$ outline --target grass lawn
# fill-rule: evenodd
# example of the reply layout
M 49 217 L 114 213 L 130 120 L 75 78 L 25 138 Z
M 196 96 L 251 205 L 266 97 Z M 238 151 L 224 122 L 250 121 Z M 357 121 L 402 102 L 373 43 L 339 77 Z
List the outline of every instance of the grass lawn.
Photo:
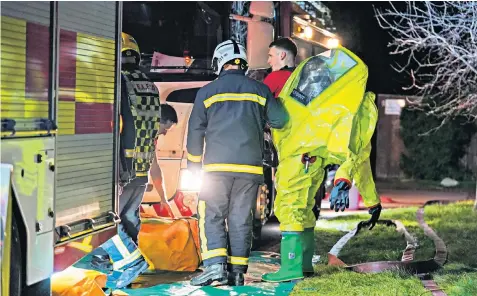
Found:
M 369 215 L 354 215 L 319 221 L 315 230 L 315 238 L 317 245 L 316 253 L 320 255 L 322 264 L 316 265 L 316 276 L 305 280 L 297 284 L 291 295 L 328 295 L 332 296 L 373 295 L 432 295 L 422 285 L 419 279 L 403 271 L 389 272 L 374 274 L 360 274 L 335 267 L 327 266 L 327 253 L 345 232 L 335 229 L 350 230 L 361 220 L 367 219 Z M 444 268 L 433 274 L 434 279 L 447 295 L 477 295 L 477 213 L 472 211 L 473 201 L 447 205 L 435 205 L 426 207 L 424 217 L 426 222 L 446 243 L 448 250 L 448 261 Z M 372 231 L 364 230 L 349 241 L 340 253 L 339 257 L 347 264 L 352 264 L 372 261 L 399 260 L 406 245 L 404 238 L 392 227 L 376 226 Z M 400 220 L 406 227 L 408 231 L 418 239 L 419 246 L 415 254 L 416 260 L 429 259 L 434 256 L 434 246 L 432 240 L 428 239 L 418 225 L 415 216 L 417 207 L 387 210 L 382 212 L 382 219 L 389 219 Z

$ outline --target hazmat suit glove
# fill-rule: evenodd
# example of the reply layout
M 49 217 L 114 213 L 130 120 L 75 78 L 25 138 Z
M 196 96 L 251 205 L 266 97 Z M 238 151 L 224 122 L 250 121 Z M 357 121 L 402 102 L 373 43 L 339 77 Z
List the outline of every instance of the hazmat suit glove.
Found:
M 330 200 L 330 209 L 335 210 L 336 213 L 340 210 L 344 212 L 345 208 L 349 208 L 349 188 L 350 190 L 348 183 L 344 181 L 339 181 L 334 187 L 331 192 L 329 202 Z
M 380 217 L 381 212 L 382 208 L 381 204 L 377 204 L 377 205 L 370 208 L 369 208 L 368 212 L 371 216 L 371 218 L 362 225 L 364 226 L 368 226 L 369 224 L 369 230 L 372 230 L 376 224 Z

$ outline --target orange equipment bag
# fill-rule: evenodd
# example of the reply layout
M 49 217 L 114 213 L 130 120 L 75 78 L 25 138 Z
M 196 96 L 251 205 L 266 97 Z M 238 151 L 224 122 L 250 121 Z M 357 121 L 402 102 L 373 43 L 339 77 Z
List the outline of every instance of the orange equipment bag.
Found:
M 85 295 L 96 296 L 106 296 L 102 289 L 106 286 L 107 276 L 100 272 L 92 270 L 87 270 L 71 266 L 65 270 L 56 274 L 51 277 L 52 296 L 81 296 Z
M 199 242 L 199 236 L 198 221 L 194 218 L 172 219 L 159 217 L 141 213 L 141 229 L 139 233 L 139 248 L 150 264 L 152 269 L 157 270 L 180 271 L 195 271 L 198 267 L 201 261 Z

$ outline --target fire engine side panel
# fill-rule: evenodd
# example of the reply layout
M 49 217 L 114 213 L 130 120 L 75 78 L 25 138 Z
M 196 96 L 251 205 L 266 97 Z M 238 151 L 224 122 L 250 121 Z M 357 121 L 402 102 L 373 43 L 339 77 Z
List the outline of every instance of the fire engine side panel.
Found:
M 116 38 L 116 2 L 59 2 L 59 25 L 60 29 L 59 62 L 59 85 L 60 89 L 58 107 L 57 168 L 57 184 L 55 205 L 57 214 L 56 226 L 67 224 L 79 219 L 90 218 L 113 211 L 114 185 L 114 138 L 113 129 L 115 92 Z
M 44 132 L 34 130 L 42 127 L 36 126 L 37 121 L 49 119 L 49 91 L 51 58 L 50 53 L 50 2 L 1 2 L 1 98 L 1 114 L 2 120 L 12 121 L 16 133 L 12 135 L 6 131 L 2 131 L 1 154 L 2 163 L 12 164 L 14 197 L 17 202 L 21 216 L 16 218 L 25 226 L 26 245 L 26 284 L 32 284 L 49 277 L 53 270 L 53 214 L 53 196 L 54 174 L 50 167 L 54 165 L 55 143 L 55 136 L 37 137 Z
M 49 168 L 54 162 L 54 137 L 45 137 L 47 138 L 2 139 L 1 159 L 3 163 L 8 163 L 13 165 L 13 187 L 15 196 L 22 214 L 23 222 L 26 228 L 27 252 L 26 256 L 27 268 L 27 284 L 32 284 L 49 277 L 53 271 L 53 218 L 49 214 L 53 207 L 53 195 L 54 173 Z

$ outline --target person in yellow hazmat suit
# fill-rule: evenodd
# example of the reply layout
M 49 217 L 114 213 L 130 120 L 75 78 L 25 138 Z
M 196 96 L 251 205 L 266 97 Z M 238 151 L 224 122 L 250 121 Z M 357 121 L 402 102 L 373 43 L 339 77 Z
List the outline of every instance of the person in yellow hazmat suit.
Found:
M 277 195 L 274 208 L 282 232 L 281 249 L 281 267 L 279 271 L 262 275 L 262 280 L 270 282 L 278 282 L 302 279 L 306 271 L 314 272 L 311 260 L 314 252 L 314 240 L 303 240 L 305 231 L 313 231 L 317 219 L 312 210 L 315 202 L 314 197 L 323 179 L 325 173 L 324 168 L 331 163 L 339 165 L 330 199 L 330 207 L 336 211 L 343 210 L 349 206 L 349 190 L 353 181 L 363 197 L 365 205 L 370 208 L 372 218 L 367 222 L 374 226 L 382 209 L 372 176 L 369 159 L 371 148 L 371 139 L 376 125 L 378 112 L 374 102 L 375 95 L 370 92 L 364 93 L 368 75 L 367 67 L 359 58 L 346 48 L 339 47 L 302 61 L 285 84 L 278 97 L 289 113 L 290 118 L 286 126 L 280 130 L 272 130 L 273 140 L 278 152 L 279 164 L 276 177 Z M 304 254 L 304 250 L 311 251 L 311 256 Z M 313 244 L 313 246 L 304 246 L 304 244 Z

